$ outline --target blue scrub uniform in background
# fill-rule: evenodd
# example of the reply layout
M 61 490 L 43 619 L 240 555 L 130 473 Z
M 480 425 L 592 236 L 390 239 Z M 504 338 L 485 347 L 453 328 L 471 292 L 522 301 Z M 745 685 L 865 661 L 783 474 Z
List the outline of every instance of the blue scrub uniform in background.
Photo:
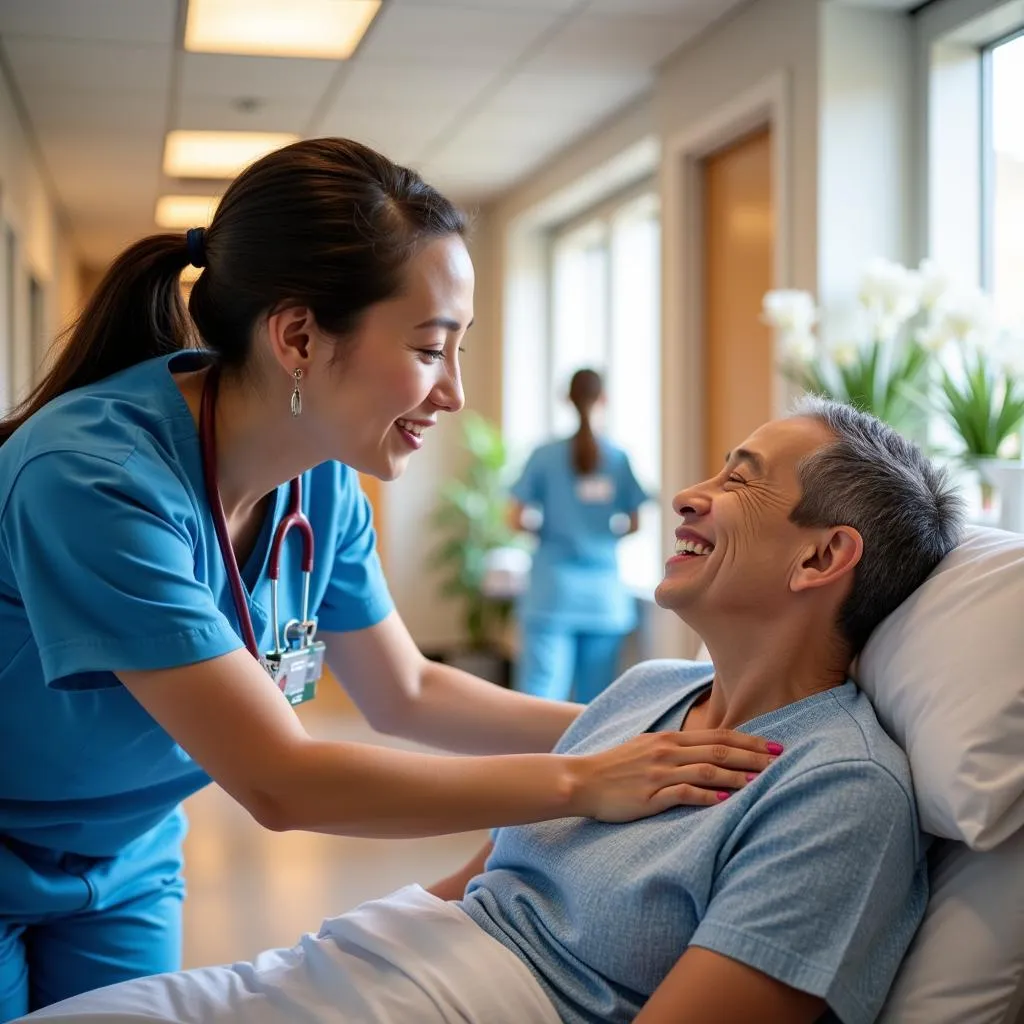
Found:
M 518 502 L 541 510 L 543 518 L 527 591 L 518 604 L 522 646 L 515 685 L 523 692 L 553 699 L 573 698 L 587 704 L 617 677 L 622 642 L 636 624 L 635 600 L 620 580 L 616 549 L 621 537 L 613 531 L 612 517 L 634 514 L 648 497 L 634 476 L 626 452 L 599 438 L 599 463 L 593 474 L 580 477 L 573 466 L 571 439 L 556 441 L 534 450 L 511 493 Z
M 186 826 L 180 803 L 210 779 L 135 700 L 112 672 L 176 667 L 214 658 L 244 646 L 206 497 L 197 429 L 171 373 L 200 368 L 206 357 L 198 352 L 154 359 L 53 401 L 0 448 L 0 918 L 0 1022 L 87 989 L 180 966 L 181 844 Z M 352 469 L 328 462 L 305 475 L 302 501 L 316 533 L 316 563 L 310 590 L 311 611 L 324 631 L 359 630 L 383 620 L 393 608 L 376 553 L 370 508 Z M 267 561 L 274 527 L 287 507 L 289 487 L 280 487 L 253 553 L 242 569 L 253 625 L 262 650 L 273 646 Z M 301 616 L 300 540 L 290 537 L 281 564 L 280 603 L 282 621 Z

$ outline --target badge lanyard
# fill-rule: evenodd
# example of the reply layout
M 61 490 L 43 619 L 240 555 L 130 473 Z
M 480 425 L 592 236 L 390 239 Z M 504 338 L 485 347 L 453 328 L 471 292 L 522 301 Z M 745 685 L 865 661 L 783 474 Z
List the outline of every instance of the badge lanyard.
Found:
M 203 475 L 216 533 L 243 639 L 249 652 L 268 672 L 291 703 L 298 704 L 315 696 L 315 686 L 322 672 L 325 649 L 324 644 L 315 640 L 316 622 L 309 618 L 309 590 L 314 561 L 314 535 L 311 523 L 302 510 L 301 477 L 291 480 L 288 510 L 276 527 L 270 551 L 268 574 L 271 585 L 271 601 L 275 648 L 265 654 L 260 653 L 237 560 L 231 543 L 217 479 L 215 411 L 220 377 L 219 367 L 213 364 L 208 371 L 202 394 L 199 429 Z M 290 620 L 281 631 L 280 627 L 278 597 L 282 550 L 288 533 L 294 527 L 300 533 L 303 545 L 302 570 L 303 575 L 302 618 Z

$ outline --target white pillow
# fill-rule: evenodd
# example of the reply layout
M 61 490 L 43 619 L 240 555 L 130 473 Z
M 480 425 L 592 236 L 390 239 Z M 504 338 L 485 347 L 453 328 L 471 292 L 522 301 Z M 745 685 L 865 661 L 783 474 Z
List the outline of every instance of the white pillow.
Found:
M 898 973 L 877 1024 L 1013 1024 L 1024 1001 L 1024 830 L 989 852 L 975 852 L 958 842 L 938 841 L 929 856 L 931 894 L 925 918 Z
M 986 528 L 971 528 L 962 544 L 943 560 L 926 582 L 875 630 L 854 668 L 855 678 L 871 699 L 880 721 L 909 756 L 923 830 L 964 842 L 974 850 L 990 850 L 1024 825 L 1024 536 Z

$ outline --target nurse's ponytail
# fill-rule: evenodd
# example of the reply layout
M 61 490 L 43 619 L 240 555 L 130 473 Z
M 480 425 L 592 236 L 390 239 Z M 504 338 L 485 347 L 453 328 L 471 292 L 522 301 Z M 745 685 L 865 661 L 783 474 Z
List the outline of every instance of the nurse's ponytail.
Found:
M 598 468 L 600 454 L 599 446 L 591 421 L 591 416 L 594 408 L 603 395 L 603 385 L 600 375 L 592 369 L 581 369 L 574 374 L 570 384 L 569 399 L 575 407 L 580 419 L 580 427 L 571 440 L 573 467 L 578 475 L 590 475 Z
M 366 308 L 401 293 L 406 265 L 422 245 L 434 239 L 466 233 L 465 215 L 417 174 L 356 142 L 335 138 L 304 140 L 268 154 L 240 174 L 226 190 L 207 229 L 150 236 L 125 250 L 110 267 L 41 383 L 0 426 L 0 445 L 27 419 L 60 394 L 92 383 L 147 359 L 199 344 L 214 351 L 225 369 L 245 369 L 259 322 L 271 312 L 292 306 L 311 309 L 319 327 L 340 347 L 350 340 Z M 180 287 L 180 273 L 188 264 L 204 269 L 192 287 L 186 309 Z
M 50 369 L 26 399 L 0 422 L 0 445 L 26 420 L 52 400 L 69 391 L 97 381 L 147 359 L 184 348 L 194 341 L 194 330 L 181 293 L 179 278 L 190 257 L 185 235 L 161 234 L 145 238 L 122 252 L 106 272 L 75 324 L 69 329 Z

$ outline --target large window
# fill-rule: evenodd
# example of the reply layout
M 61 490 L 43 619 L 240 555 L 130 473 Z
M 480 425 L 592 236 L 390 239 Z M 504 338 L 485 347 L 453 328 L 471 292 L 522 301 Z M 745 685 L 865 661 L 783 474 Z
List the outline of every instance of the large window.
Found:
M 550 251 L 550 423 L 554 434 L 565 435 L 575 428 L 575 415 L 564 399 L 572 373 L 584 365 L 603 371 L 608 394 L 606 434 L 628 452 L 637 477 L 656 499 L 660 480 L 660 224 L 657 194 L 640 189 L 552 233 Z M 640 532 L 620 545 L 620 563 L 624 580 L 642 591 L 649 592 L 661 576 L 660 509 L 657 499 L 643 509 Z
M 1024 98 L 1024 31 L 989 48 L 985 60 L 986 167 L 983 192 L 985 212 L 983 220 L 984 240 L 983 252 L 985 285 L 991 290 L 999 321 L 1024 331 L 1024 116 L 1021 105 Z

